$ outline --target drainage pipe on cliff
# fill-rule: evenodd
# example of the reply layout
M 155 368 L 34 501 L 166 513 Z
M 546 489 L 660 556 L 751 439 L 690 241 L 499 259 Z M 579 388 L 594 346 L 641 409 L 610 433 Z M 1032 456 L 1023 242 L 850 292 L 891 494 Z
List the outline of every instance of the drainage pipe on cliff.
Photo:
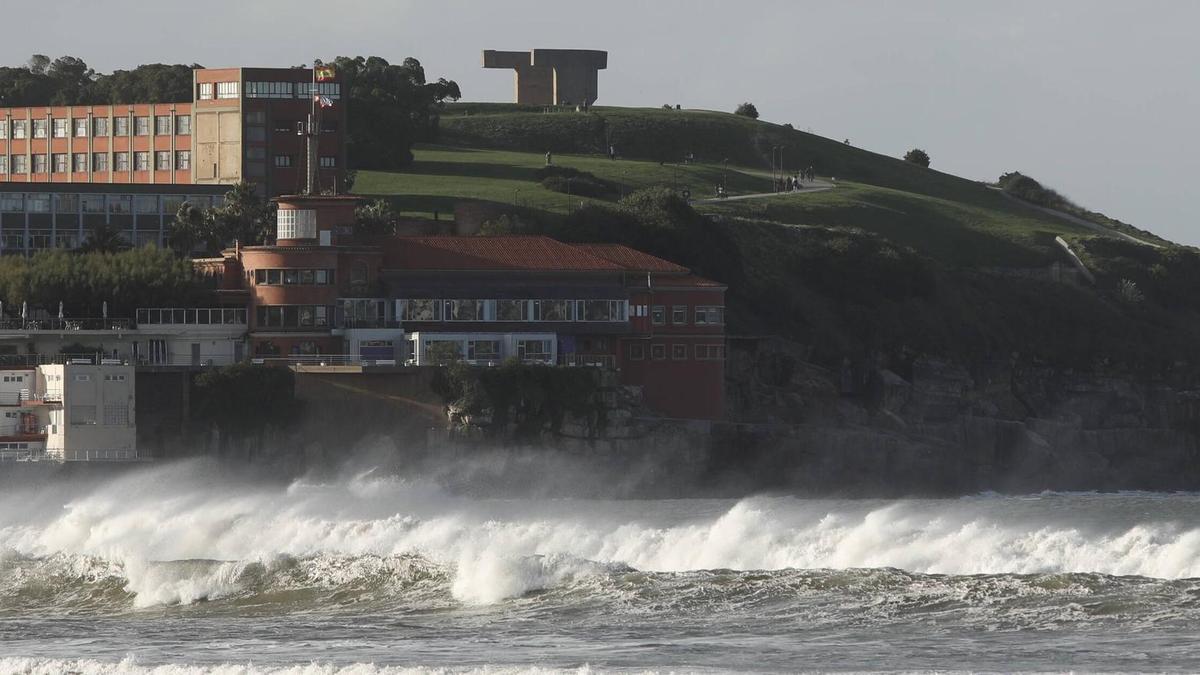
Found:
M 1055 241 L 1058 246 L 1063 250 L 1073 264 L 1091 284 L 1095 285 L 1095 277 L 1066 241 L 1060 236 L 1056 236 Z

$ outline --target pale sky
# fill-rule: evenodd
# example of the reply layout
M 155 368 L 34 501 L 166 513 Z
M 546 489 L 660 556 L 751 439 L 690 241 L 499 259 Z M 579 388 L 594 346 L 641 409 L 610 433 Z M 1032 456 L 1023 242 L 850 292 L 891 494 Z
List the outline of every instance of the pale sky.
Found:
M 1200 244 L 1200 221 L 1192 204 L 1193 183 L 1200 177 L 1200 86 L 1199 1 L 1134 1 L 857 1 L 571 0 L 321 0 L 158 0 L 60 0 L 48 3 L 5 1 L 0 64 L 20 65 L 33 53 L 77 55 L 102 72 L 150 62 L 285 66 L 338 55 L 378 55 L 399 63 L 407 55 L 420 59 L 431 79 L 441 76 L 458 81 L 467 100 L 511 100 L 511 73 L 480 69 L 482 49 L 584 48 L 609 50 L 609 68 L 600 75 L 599 104 L 655 106 L 677 102 L 686 107 L 731 110 L 742 100 L 754 101 L 764 118 L 898 157 L 914 145 L 929 151 L 936 169 L 988 181 L 1009 170 L 1026 172 L 1085 206 L 1183 243 Z

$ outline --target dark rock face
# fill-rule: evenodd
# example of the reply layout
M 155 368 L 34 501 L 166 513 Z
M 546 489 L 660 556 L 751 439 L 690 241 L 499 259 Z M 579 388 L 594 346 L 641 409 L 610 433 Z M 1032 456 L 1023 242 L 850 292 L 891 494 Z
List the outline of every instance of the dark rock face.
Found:
M 1070 373 L 1043 366 L 1022 368 L 1005 363 L 973 373 L 956 364 L 920 357 L 893 369 L 878 363 L 844 364 L 840 372 L 830 372 L 799 362 L 795 348 L 757 345 L 754 351 L 731 352 L 731 406 L 733 419 L 747 420 L 744 429 L 762 428 L 766 435 L 740 434 L 714 439 L 714 443 L 745 443 L 740 465 L 731 451 L 715 452 L 725 468 L 759 475 L 760 479 L 803 491 L 865 495 L 968 494 L 982 491 L 1033 492 L 1048 490 L 1200 490 L 1200 448 L 1197 433 L 1200 410 L 1194 394 L 1163 382 L 1142 382 L 1127 376 Z M 762 377 L 763 366 L 794 358 L 788 383 Z

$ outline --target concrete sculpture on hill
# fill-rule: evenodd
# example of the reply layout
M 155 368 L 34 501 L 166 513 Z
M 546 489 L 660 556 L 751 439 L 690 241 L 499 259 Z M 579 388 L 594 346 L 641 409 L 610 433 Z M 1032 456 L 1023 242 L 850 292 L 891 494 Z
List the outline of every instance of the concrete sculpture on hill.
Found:
M 527 51 L 507 51 L 485 50 L 483 54 L 483 68 L 513 69 L 515 73 L 515 102 L 519 104 L 544 105 L 592 105 L 598 97 L 598 71 L 607 68 L 607 51 L 586 50 L 535 49 Z

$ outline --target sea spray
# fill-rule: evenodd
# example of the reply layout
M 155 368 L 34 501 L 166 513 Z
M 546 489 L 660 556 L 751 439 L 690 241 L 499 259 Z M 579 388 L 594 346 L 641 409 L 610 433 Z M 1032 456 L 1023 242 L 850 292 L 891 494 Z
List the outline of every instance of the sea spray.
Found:
M 474 604 L 494 602 L 619 569 L 672 573 L 718 569 L 755 570 L 893 568 L 921 574 L 1042 574 L 1093 573 L 1173 579 L 1200 577 L 1200 496 L 1177 496 L 1171 510 L 1149 518 L 1142 502 L 1165 503 L 1152 496 L 1129 496 L 1119 503 L 1101 497 L 1048 495 L 1024 500 L 997 498 L 897 501 L 805 500 L 785 497 L 666 502 L 647 510 L 644 502 L 568 500 L 479 500 L 453 495 L 427 485 L 366 474 L 326 484 L 259 485 L 238 482 L 210 487 L 186 465 L 153 469 L 79 491 L 56 486 L 65 507 L 31 513 L 18 505 L 25 497 L 20 490 L 0 495 L 0 548 L 33 560 L 75 555 L 116 565 L 137 607 L 191 603 L 252 594 L 246 575 L 277 567 L 280 560 L 416 560 L 450 579 L 449 592 L 455 600 Z M 1056 499 L 1109 504 L 1104 512 L 1055 510 Z M 319 587 L 321 581 L 309 578 L 302 586 Z

